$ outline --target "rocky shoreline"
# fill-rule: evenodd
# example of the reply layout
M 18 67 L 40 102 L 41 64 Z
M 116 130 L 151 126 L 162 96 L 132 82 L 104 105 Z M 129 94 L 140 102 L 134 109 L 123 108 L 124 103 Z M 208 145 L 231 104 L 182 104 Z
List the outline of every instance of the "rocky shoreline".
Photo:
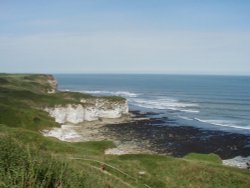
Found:
M 127 154 L 145 153 L 169 155 L 176 157 L 182 157 L 191 152 L 208 154 L 209 153 L 214 153 L 218 155 L 223 159 L 229 159 L 231 160 L 225 160 L 225 164 L 228 165 L 247 168 L 247 161 L 238 166 L 240 162 L 235 161 L 231 159 L 239 156 L 245 157 L 250 156 L 250 136 L 234 133 L 219 131 L 206 130 L 188 126 L 174 126 L 170 123 L 166 123 L 167 117 L 153 117 L 158 115 L 152 112 L 144 113 L 137 111 L 132 111 L 130 116 L 126 116 L 118 119 L 106 119 L 90 122 L 85 122 L 77 125 L 65 125 L 52 132 L 44 132 L 44 136 L 53 136 L 65 141 L 73 142 L 86 141 L 111 140 L 115 143 L 117 147 L 105 151 L 106 154 L 112 154 L 116 155 Z
M 206 130 L 188 126 L 172 126 L 167 124 L 163 119 L 159 118 L 147 118 L 147 114 L 142 114 L 139 112 L 133 112 L 135 118 L 144 118 L 146 119 L 141 119 L 131 122 L 116 124 L 112 124 L 102 127 L 103 131 L 106 135 L 111 135 L 116 138 L 121 140 L 121 142 L 134 141 L 140 143 L 147 143 L 144 147 L 157 153 L 162 154 L 166 154 L 171 155 L 177 157 L 182 157 L 189 153 L 193 152 L 200 153 L 214 153 L 218 155 L 223 159 L 232 158 L 238 156 L 250 156 L 250 136 L 242 135 L 242 134 L 219 131 Z

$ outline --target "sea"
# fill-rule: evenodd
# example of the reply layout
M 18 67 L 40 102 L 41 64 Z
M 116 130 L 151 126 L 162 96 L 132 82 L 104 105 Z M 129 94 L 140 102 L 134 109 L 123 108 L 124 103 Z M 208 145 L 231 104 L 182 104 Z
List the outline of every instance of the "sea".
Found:
M 205 129 L 219 130 L 246 134 L 250 134 L 250 76 L 228 76 L 194 75 L 176 75 L 144 74 L 54 74 L 59 84 L 59 90 L 64 91 L 74 91 L 92 94 L 97 96 L 102 95 L 115 95 L 125 97 L 128 101 L 130 110 L 138 110 L 142 112 L 152 112 L 160 117 L 165 117 L 166 125 L 175 126 L 192 126 Z

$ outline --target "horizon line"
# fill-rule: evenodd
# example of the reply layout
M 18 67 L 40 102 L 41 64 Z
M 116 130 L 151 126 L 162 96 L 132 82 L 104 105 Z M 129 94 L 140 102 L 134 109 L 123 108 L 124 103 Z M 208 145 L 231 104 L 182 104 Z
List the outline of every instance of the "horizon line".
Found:
M 82 74 L 89 75 L 174 75 L 179 76 L 177 75 L 184 76 L 250 76 L 250 73 L 241 73 L 243 74 L 237 73 L 171 73 L 165 72 L 167 73 L 163 73 L 151 72 L 153 73 L 147 72 L 120 72 L 116 73 L 112 72 L 0 72 L 0 74 L 47 74 L 58 75 L 62 74 L 67 75 L 84 75 Z

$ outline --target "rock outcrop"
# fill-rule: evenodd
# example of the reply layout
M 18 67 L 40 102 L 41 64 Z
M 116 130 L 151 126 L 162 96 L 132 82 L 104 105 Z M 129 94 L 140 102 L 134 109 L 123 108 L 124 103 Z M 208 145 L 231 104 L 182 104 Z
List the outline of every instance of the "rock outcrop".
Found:
M 82 103 L 78 104 L 57 105 L 53 107 L 48 107 L 43 110 L 47 111 L 50 115 L 50 116 L 55 118 L 55 121 L 62 124 L 65 123 L 71 123 L 75 124 L 80 123 L 84 121 L 92 121 L 97 120 L 101 118 L 119 118 L 123 115 L 128 113 L 128 106 L 127 101 L 121 102 L 122 101 L 116 102 L 115 102 L 103 99 L 104 100 L 98 99 L 95 100 L 90 103 L 86 104 Z M 89 101 L 86 100 L 86 102 L 90 102 Z

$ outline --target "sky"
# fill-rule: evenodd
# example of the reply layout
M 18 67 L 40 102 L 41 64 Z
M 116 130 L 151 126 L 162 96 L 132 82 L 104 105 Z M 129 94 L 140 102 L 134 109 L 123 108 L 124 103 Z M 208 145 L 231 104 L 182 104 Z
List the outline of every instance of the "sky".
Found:
M 244 0 L 112 0 L 0 0 L 0 72 L 19 73 L 141 73 L 164 74 L 209 74 L 250 75 L 250 0 Z

